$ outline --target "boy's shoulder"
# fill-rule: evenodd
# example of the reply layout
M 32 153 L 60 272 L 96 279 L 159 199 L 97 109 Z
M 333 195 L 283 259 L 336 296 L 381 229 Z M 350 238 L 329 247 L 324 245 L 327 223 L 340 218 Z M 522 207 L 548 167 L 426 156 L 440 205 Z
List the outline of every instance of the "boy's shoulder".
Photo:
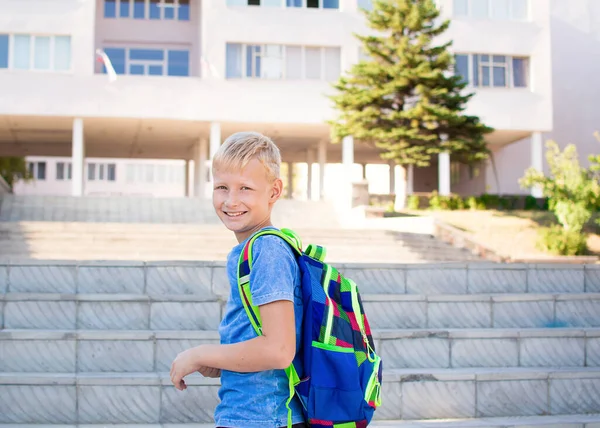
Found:
M 288 244 L 280 237 L 273 235 L 265 235 L 257 238 L 253 245 L 252 252 L 255 259 L 260 255 L 268 257 L 265 258 L 278 257 L 284 257 L 295 260 L 295 256 L 293 251 Z

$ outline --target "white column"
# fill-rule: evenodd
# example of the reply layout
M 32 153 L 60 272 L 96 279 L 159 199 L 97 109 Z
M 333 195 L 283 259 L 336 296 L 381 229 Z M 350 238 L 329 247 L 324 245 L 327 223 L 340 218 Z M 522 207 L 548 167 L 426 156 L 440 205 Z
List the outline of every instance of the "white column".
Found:
M 72 196 L 84 196 L 85 170 L 85 153 L 84 130 L 83 120 L 80 118 L 75 118 L 73 123 L 72 138 Z
M 362 179 L 365 180 L 367 179 L 367 173 L 366 168 L 367 170 L 367 164 L 361 164 L 362 172 Z
M 194 153 L 193 157 L 194 163 L 193 196 L 203 198 L 208 196 L 206 183 L 207 169 L 206 165 L 207 161 L 208 141 L 207 139 L 203 137 L 194 145 Z
M 184 197 L 188 198 L 192 196 L 191 192 L 190 191 L 190 174 L 191 162 L 188 158 L 185 161 L 185 168 L 184 189 Z
M 287 182 L 288 186 L 287 191 L 287 197 L 288 199 L 292 199 L 293 195 L 293 169 L 294 165 L 291 161 L 287 163 L 288 169 L 288 177 Z
M 395 170 L 396 166 L 395 162 L 391 161 L 389 163 L 389 194 L 395 194 L 396 192 L 396 172 Z
M 443 152 L 438 155 L 438 162 L 439 166 L 438 170 L 439 190 L 439 194 L 442 196 L 449 196 L 451 192 L 451 184 L 450 161 L 450 156 L 448 152 Z
M 312 200 L 312 187 L 313 181 L 312 172 L 312 168 L 314 160 L 314 156 L 313 149 L 308 147 L 307 152 L 307 200 L 310 201 Z
M 209 180 L 212 184 L 212 162 L 215 155 L 221 144 L 221 128 L 220 123 L 216 122 L 212 122 L 210 126 L 210 138 L 209 145 L 210 153 L 209 151 L 210 161 L 210 166 L 211 174 L 209 174 Z
M 353 136 L 345 136 L 342 141 L 342 162 L 346 171 L 346 172 L 351 171 L 351 168 L 354 162 L 354 141 Z
M 327 147 L 328 141 L 323 139 L 319 143 L 318 153 L 319 171 L 319 200 L 325 200 L 325 172 L 327 161 Z
M 345 136 L 342 141 L 342 156 L 343 176 L 341 182 L 341 188 L 336 191 L 336 198 L 338 206 L 344 209 L 352 207 L 353 198 L 352 173 L 352 167 L 354 163 L 354 140 L 353 136 Z
M 541 132 L 534 132 L 531 137 L 531 166 L 537 170 L 543 173 L 543 147 L 542 136 Z M 542 190 L 538 187 L 533 187 L 531 190 L 531 195 L 540 199 L 543 195 Z
M 414 165 L 410 164 L 409 166 L 408 164 L 406 175 L 407 195 L 412 195 L 414 192 Z
M 221 144 L 221 127 L 220 123 L 214 122 L 210 126 L 210 156 L 211 162 L 219 148 Z

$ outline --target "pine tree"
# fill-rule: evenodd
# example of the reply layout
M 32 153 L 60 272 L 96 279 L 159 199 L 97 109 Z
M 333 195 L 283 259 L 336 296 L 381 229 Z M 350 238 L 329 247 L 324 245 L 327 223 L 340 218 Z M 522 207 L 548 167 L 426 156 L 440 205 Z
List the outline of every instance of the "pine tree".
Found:
M 376 31 L 377 36 L 357 36 L 362 42 L 363 48 L 369 59 L 358 63 L 334 85 L 338 92 L 331 97 L 339 114 L 332 122 L 332 139 L 336 142 L 351 134 L 357 141 L 374 145 L 383 150 L 382 158 L 394 160 L 401 165 L 429 166 L 433 155 L 446 151 L 457 161 L 469 164 L 488 157 L 489 152 L 483 136 L 493 130 L 480 122 L 478 117 L 464 115 L 466 104 L 473 94 L 465 94 L 463 90 L 466 86 L 461 77 L 453 74 L 453 56 L 448 49 L 453 42 L 436 45 L 434 40 L 444 33 L 450 25 L 449 21 L 439 22 L 440 13 L 433 0 L 374 0 L 373 9 L 365 13 L 370 27 Z

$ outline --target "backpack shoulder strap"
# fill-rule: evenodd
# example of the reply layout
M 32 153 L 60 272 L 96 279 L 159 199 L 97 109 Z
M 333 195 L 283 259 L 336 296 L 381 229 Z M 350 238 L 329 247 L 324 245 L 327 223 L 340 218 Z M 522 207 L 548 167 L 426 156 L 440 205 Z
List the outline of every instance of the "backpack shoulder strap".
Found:
M 297 255 L 302 255 L 301 242 L 295 233 L 288 229 L 276 230 L 278 229 L 267 229 L 257 233 L 250 238 L 245 245 L 240 255 L 238 262 L 237 276 L 238 288 L 244 308 L 257 335 L 262 335 L 262 329 L 259 308 L 253 305 L 250 286 L 250 274 L 252 269 L 253 257 L 253 247 L 254 243 L 259 237 L 269 235 L 274 235 L 286 241 Z
M 297 255 L 302 255 L 301 241 L 297 235 L 292 231 L 288 229 L 276 230 L 278 229 L 267 229 L 257 233 L 250 238 L 242 250 L 238 263 L 237 279 L 239 292 L 244 308 L 253 327 L 258 336 L 262 336 L 262 326 L 259 309 L 253 305 L 250 286 L 250 274 L 252 267 L 252 250 L 254 242 L 261 236 L 270 235 L 275 235 L 286 241 Z M 294 387 L 301 381 L 293 364 L 284 370 L 288 378 L 289 395 L 286 404 L 288 414 L 287 427 L 292 428 L 292 412 L 290 406 L 291 401 L 295 393 Z

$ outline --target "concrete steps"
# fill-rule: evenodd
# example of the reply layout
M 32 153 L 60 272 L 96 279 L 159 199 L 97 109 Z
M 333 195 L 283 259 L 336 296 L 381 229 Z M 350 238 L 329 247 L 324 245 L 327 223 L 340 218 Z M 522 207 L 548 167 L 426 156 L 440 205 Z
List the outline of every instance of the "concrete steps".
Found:
M 534 328 L 571 327 L 600 327 L 600 293 L 573 293 L 569 294 L 439 295 L 362 295 L 363 303 L 368 314 L 371 327 L 377 329 L 404 328 Z M 216 296 L 184 295 L 161 295 L 21 293 L 7 293 L 1 296 L 3 303 L 3 328 L 18 329 L 30 328 L 75 329 L 118 329 L 211 330 L 217 328 L 225 307 L 226 301 Z
M 99 223 L 104 222 L 121 223 L 186 224 L 220 224 L 210 200 L 198 198 L 162 198 L 140 197 L 90 197 L 11 195 L 0 195 L 0 222 L 21 222 L 25 221 L 44 222 L 80 222 Z M 281 199 L 274 207 L 272 218 L 277 223 L 284 221 L 292 225 L 303 225 L 307 227 L 330 228 L 339 226 L 340 222 L 334 206 L 327 202 L 312 202 Z
M 555 415 L 591 413 L 600 410 L 600 374 L 597 369 L 533 368 L 488 369 L 388 369 L 384 375 L 383 393 L 386 398 L 376 417 L 384 420 L 403 419 L 458 418 Z M 82 423 L 86 424 L 210 422 L 217 400 L 218 380 L 202 378 L 199 374 L 188 377 L 188 389 L 182 393 L 172 388 L 168 372 L 140 373 L 0 373 L 0 390 L 3 396 L 0 406 L 0 423 Z
M 363 265 L 348 263 L 335 266 L 359 284 L 378 350 L 384 361 L 383 404 L 371 426 L 426 427 L 600 427 L 600 266 L 504 265 L 482 263 L 388 264 Z M 199 344 L 218 341 L 217 328 L 229 290 L 223 262 L 81 262 L 32 261 L 0 265 L 0 428 L 42 424 L 99 425 L 126 424 L 122 427 L 185 428 L 192 424 L 211 424 L 220 381 L 191 375 L 188 391 L 175 391 L 167 375 L 172 361 L 179 351 Z
M 340 263 L 334 265 L 338 270 L 357 283 L 362 294 L 386 295 L 390 294 L 423 295 L 429 296 L 453 294 L 471 296 L 483 294 L 533 294 L 600 293 L 600 265 L 545 265 L 473 263 L 395 264 L 376 263 L 372 264 Z M 224 262 L 197 262 L 81 261 L 32 260 L 9 263 L 0 261 L 0 293 L 57 293 L 160 294 L 164 295 L 179 294 L 227 296 L 230 291 Z
M 593 367 L 600 368 L 600 328 L 518 329 L 435 329 L 375 330 L 373 334 L 378 352 L 385 362 L 386 369 L 432 368 L 551 367 L 570 367 L 574 368 Z M 43 372 L 61 373 L 80 372 L 113 372 L 118 373 L 160 371 L 169 371 L 171 363 L 178 353 L 191 347 L 206 343 L 219 343 L 218 331 L 154 330 L 64 330 L 36 329 L 5 329 L 0 332 L 0 348 L 2 352 L 0 363 L 0 372 L 26 373 Z
M 228 252 L 236 243 L 233 234 L 220 225 L 174 225 L 141 223 L 137 224 L 109 223 L 9 222 L 0 225 L 0 257 L 10 257 L 14 259 L 40 258 L 101 260 L 106 259 L 137 260 L 225 260 Z M 369 262 L 404 262 L 478 260 L 477 256 L 434 239 L 431 235 L 371 229 L 312 229 L 304 227 L 295 229 L 305 244 L 316 243 L 327 248 L 328 260 L 338 262 L 348 261 Z

